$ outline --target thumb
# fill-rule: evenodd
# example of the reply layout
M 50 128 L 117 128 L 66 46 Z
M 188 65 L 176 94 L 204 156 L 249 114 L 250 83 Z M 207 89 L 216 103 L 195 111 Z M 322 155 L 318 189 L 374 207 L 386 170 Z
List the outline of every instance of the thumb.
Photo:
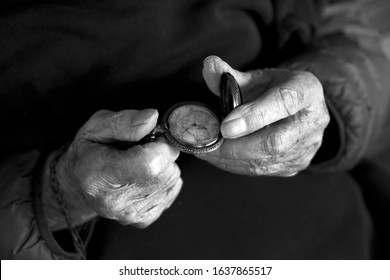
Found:
M 243 91 L 251 85 L 253 80 L 254 76 L 259 76 L 259 73 L 253 72 L 242 72 L 234 69 L 227 63 L 221 59 L 217 56 L 212 55 L 207 57 L 204 61 L 203 64 L 202 74 L 207 85 L 210 90 L 211 91 L 218 96 L 220 96 L 220 80 L 223 73 L 227 72 L 233 75 L 237 82 L 240 87 Z
M 95 113 L 80 130 L 78 133 L 79 138 L 105 143 L 113 141 L 125 141 L 136 142 L 148 134 L 156 126 L 158 117 L 158 111 L 154 109 L 146 109 L 141 111 L 135 110 L 125 110 L 117 112 L 106 110 L 102 110 Z

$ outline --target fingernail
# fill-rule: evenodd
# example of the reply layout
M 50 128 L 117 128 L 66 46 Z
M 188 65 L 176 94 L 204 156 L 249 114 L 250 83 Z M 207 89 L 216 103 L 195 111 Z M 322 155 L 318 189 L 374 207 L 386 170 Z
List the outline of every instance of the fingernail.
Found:
M 135 115 L 133 117 L 131 122 L 131 126 L 136 126 L 148 123 L 150 117 L 151 117 L 155 114 L 156 110 L 154 109 L 146 109 L 139 112 Z
M 206 57 L 203 62 L 203 66 L 205 64 L 206 60 L 213 58 L 218 60 L 222 60 L 217 56 L 215 55 L 211 55 L 207 57 Z
M 238 137 L 244 133 L 247 129 L 245 120 L 242 118 L 238 118 L 230 121 L 224 122 L 222 123 L 221 128 L 221 132 L 224 138 L 234 138 Z

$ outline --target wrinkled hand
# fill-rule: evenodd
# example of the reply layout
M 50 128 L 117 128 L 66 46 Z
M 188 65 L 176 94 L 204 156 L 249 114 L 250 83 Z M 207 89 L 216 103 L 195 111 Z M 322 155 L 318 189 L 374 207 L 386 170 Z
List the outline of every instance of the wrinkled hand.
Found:
M 100 111 L 94 114 L 78 132 L 70 147 L 57 166 L 58 179 L 65 192 L 77 192 L 84 197 L 90 207 L 103 217 L 117 220 L 123 224 L 130 224 L 140 227 L 147 226 L 156 220 L 164 210 L 170 206 L 180 191 L 182 184 L 182 180 L 180 176 L 180 171 L 175 161 L 179 155 L 179 151 L 166 143 L 161 141 L 152 142 L 144 145 L 136 145 L 128 149 L 120 149 L 112 143 L 129 141 L 133 142 L 138 141 L 146 135 L 155 127 L 159 113 L 151 108 L 142 111 L 128 110 L 118 112 Z
M 233 69 L 225 62 L 213 55 L 204 60 L 203 76 L 210 90 L 217 95 L 220 95 L 219 88 L 220 77 L 223 72 L 230 72 L 236 79 L 242 90 L 244 104 L 232 111 L 223 121 L 221 125 L 221 134 L 227 139 L 219 149 L 211 153 L 198 155 L 197 156 L 224 170 L 237 174 L 256 175 L 291 176 L 304 169 L 308 166 L 322 142 L 323 134 L 325 128 L 329 122 L 329 114 L 324 99 L 321 83 L 313 74 L 303 71 L 295 71 L 283 69 L 265 69 L 243 73 Z

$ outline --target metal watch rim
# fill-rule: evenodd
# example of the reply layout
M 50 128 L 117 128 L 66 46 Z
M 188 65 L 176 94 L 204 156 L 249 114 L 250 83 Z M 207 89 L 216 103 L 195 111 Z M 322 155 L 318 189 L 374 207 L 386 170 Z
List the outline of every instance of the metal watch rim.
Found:
M 192 154 L 196 154 L 212 152 L 220 147 L 224 141 L 221 132 L 219 131 L 218 139 L 212 144 L 202 147 L 195 147 L 181 143 L 178 139 L 173 136 L 169 130 L 168 118 L 173 111 L 178 108 L 185 105 L 196 105 L 204 107 L 211 111 L 217 118 L 221 124 L 221 119 L 214 109 L 206 104 L 200 102 L 190 101 L 187 102 L 181 102 L 176 104 L 168 109 L 165 113 L 163 117 L 164 136 L 165 136 L 169 143 L 179 149 L 180 151 Z

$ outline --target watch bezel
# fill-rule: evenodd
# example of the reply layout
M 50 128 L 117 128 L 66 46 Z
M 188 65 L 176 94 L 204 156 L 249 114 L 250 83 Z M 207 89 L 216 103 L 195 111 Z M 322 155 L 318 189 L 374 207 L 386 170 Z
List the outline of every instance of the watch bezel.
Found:
M 178 139 L 174 136 L 172 134 L 169 129 L 169 124 L 168 120 L 171 113 L 180 107 L 184 106 L 193 105 L 199 106 L 205 108 L 214 114 L 220 125 L 221 123 L 221 119 L 214 109 L 206 104 L 199 102 L 187 101 L 189 102 L 184 102 L 178 103 L 173 106 L 166 111 L 163 117 L 164 135 L 170 144 L 171 144 L 180 150 L 180 151 L 193 154 L 208 153 L 217 149 L 221 146 L 224 141 L 224 139 L 219 129 L 218 139 L 212 141 L 210 144 L 206 144 L 202 147 L 198 147 L 189 143 L 186 143 L 180 139 Z

